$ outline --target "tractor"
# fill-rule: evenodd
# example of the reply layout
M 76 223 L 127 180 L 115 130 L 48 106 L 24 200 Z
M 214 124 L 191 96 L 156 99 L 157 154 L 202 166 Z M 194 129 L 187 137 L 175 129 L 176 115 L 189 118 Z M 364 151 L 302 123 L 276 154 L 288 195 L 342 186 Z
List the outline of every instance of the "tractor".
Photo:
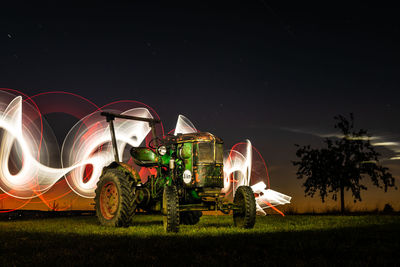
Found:
M 170 135 L 161 138 L 157 137 L 155 125 L 161 121 L 151 118 L 145 118 L 111 113 L 102 111 L 101 115 L 106 117 L 109 126 L 115 161 L 103 168 L 95 193 L 95 206 L 96 214 L 101 225 L 116 227 L 126 227 L 132 224 L 132 219 L 136 212 L 143 211 L 150 213 L 161 213 L 163 218 L 163 224 L 165 232 L 179 232 L 179 224 L 193 225 L 199 222 L 203 211 L 220 211 L 228 215 L 232 210 L 234 226 L 249 229 L 254 227 L 256 216 L 256 203 L 254 194 L 250 186 L 239 186 L 235 192 L 233 202 L 227 200 L 221 190 L 224 186 L 223 155 L 223 140 L 211 134 L 204 132 Z M 136 165 L 154 170 L 144 183 L 135 168 L 119 160 L 113 120 L 116 118 L 147 122 L 151 128 L 152 138 L 146 147 L 132 147 L 130 151 L 131 156 Z

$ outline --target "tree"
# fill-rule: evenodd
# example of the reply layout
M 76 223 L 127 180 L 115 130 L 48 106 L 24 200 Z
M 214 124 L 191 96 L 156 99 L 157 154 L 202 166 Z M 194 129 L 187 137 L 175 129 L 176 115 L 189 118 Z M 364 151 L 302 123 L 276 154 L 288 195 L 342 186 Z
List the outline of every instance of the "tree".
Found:
M 369 177 L 374 185 L 387 191 L 388 188 L 395 186 L 395 179 L 389 171 L 389 169 L 379 164 L 379 159 L 380 155 L 370 143 L 370 137 L 367 131 L 363 129 L 356 130 L 354 126 L 354 116 L 350 113 L 350 120 L 341 115 L 333 117 L 336 121 L 334 128 L 340 130 L 341 136 L 337 138 L 330 139 L 328 138 L 324 139 L 325 147 L 318 149 L 312 148 L 309 146 L 302 146 L 296 145 L 298 148 L 296 155 L 300 161 L 292 161 L 293 165 L 299 167 L 296 174 L 298 179 L 307 178 L 303 184 L 305 188 L 305 195 L 313 197 L 317 192 L 321 198 L 323 203 L 327 196 L 332 194 L 332 199 L 336 201 L 340 193 L 341 211 L 343 214 L 345 210 L 344 197 L 344 191 L 351 191 L 354 202 L 361 201 L 361 191 L 368 189 L 362 182 L 364 178 Z

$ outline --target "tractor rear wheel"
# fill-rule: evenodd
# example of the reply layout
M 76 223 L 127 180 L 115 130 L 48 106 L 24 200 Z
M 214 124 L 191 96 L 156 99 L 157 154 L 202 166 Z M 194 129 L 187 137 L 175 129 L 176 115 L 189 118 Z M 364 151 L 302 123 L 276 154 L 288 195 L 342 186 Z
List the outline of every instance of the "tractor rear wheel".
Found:
M 202 212 L 200 211 L 187 211 L 183 212 L 180 212 L 180 223 L 182 224 L 189 225 L 193 225 L 197 224 L 200 220 L 201 215 L 202 217 Z
M 102 174 L 97 184 L 95 199 L 95 206 L 96 214 L 101 225 L 116 227 L 128 227 L 135 213 L 136 206 L 135 183 L 131 177 L 123 172 L 115 169 L 109 169 Z
M 163 215 L 163 220 L 164 230 L 167 232 L 178 232 L 179 230 L 179 200 L 177 190 L 175 186 L 166 186 L 164 187 L 163 196 L 162 207 Z
M 233 202 L 236 206 L 240 208 L 240 210 L 234 210 L 233 213 L 234 226 L 244 228 L 250 229 L 254 227 L 256 218 L 256 203 L 254 194 L 252 189 L 248 186 L 239 186 L 236 191 Z

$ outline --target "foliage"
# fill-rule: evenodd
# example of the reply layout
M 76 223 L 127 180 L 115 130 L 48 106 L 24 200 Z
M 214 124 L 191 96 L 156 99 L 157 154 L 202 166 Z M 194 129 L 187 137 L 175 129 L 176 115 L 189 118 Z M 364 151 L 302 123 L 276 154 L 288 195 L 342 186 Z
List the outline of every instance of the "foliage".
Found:
M 338 200 L 338 194 L 341 193 L 342 211 L 344 210 L 344 190 L 352 192 L 354 202 L 361 201 L 361 191 L 368 189 L 362 181 L 365 177 L 369 177 L 374 185 L 385 190 L 395 185 L 395 179 L 386 167 L 379 164 L 379 159 L 380 155 L 375 149 L 370 142 L 370 137 L 367 130 L 362 129 L 356 130 L 354 126 L 354 118 L 352 113 L 349 119 L 341 115 L 333 117 L 336 121 L 334 128 L 340 130 L 341 134 L 338 138 L 326 138 L 324 141 L 325 147 L 321 148 L 311 148 L 310 145 L 301 147 L 297 145 L 298 149 L 295 155 L 301 160 L 293 162 L 293 165 L 299 167 L 296 174 L 298 179 L 306 179 L 303 185 L 305 188 L 305 195 L 312 197 L 318 193 L 323 203 L 327 196 L 331 194 L 334 200 Z
M 394 209 L 393 209 L 392 205 L 391 205 L 388 203 L 386 203 L 383 209 L 383 213 L 390 214 L 390 213 L 394 213 Z

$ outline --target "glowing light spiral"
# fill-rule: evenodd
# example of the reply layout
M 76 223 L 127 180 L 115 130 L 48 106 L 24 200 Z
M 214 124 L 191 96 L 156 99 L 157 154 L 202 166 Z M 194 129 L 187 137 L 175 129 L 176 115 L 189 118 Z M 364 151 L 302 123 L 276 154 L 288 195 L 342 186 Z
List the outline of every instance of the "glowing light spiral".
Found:
M 112 162 L 113 159 L 109 144 L 111 140 L 108 123 L 100 116 L 100 112 L 92 113 L 80 121 L 71 129 L 64 142 L 62 149 L 63 168 L 51 168 L 41 163 L 34 155 L 39 153 L 39 148 L 29 130 L 23 131 L 22 116 L 22 97 L 16 97 L 1 114 L 0 126 L 4 131 L 1 141 L 0 158 L 0 184 L 2 191 L 11 196 L 22 199 L 32 198 L 44 193 L 56 183 L 60 178 L 69 173 L 66 180 L 73 191 L 83 197 L 94 198 L 94 191 L 103 167 Z M 146 122 L 126 120 L 116 120 L 115 125 L 117 144 L 121 158 L 127 144 L 134 146 L 139 146 L 151 129 Z M 12 174 L 9 169 L 8 164 L 12 147 L 16 142 L 20 148 L 20 157 L 23 162 L 21 168 L 17 174 Z M 124 111 L 122 114 L 152 118 L 150 112 L 143 107 Z M 82 179 L 85 165 L 91 165 L 93 169 L 91 177 L 86 183 Z M 42 158 L 45 151 L 40 152 Z M 42 146 L 46 147 L 45 141 Z
M 278 205 L 290 204 L 291 197 L 267 188 L 266 182 L 269 184 L 270 181 L 262 181 L 269 177 L 252 177 L 252 170 L 253 156 L 252 145 L 249 139 L 244 142 L 239 143 L 224 153 L 224 187 L 222 191 L 227 199 L 232 201 L 237 188 L 242 185 L 251 186 L 256 195 L 256 205 L 258 214 L 262 215 L 266 214 L 264 210 L 268 208 L 273 208 Z M 191 122 L 184 116 L 180 115 L 177 124 L 175 133 L 193 133 L 198 131 Z M 252 182 L 252 179 L 260 181 L 256 183 Z M 241 143 L 242 147 L 237 146 Z M 282 214 L 278 209 L 277 211 Z
M 0 189 L 10 196 L 21 199 L 29 199 L 39 196 L 47 191 L 59 180 L 64 177 L 70 188 L 77 194 L 86 198 L 93 198 L 95 189 L 103 167 L 109 164 L 114 160 L 112 151 L 109 125 L 101 115 L 99 111 L 89 114 L 73 126 L 64 140 L 61 150 L 61 167 L 52 167 L 48 164 L 53 157 L 60 158 L 58 147 L 54 148 L 54 142 L 44 130 L 42 120 L 39 128 L 28 116 L 24 116 L 23 112 L 22 97 L 18 96 L 13 99 L 7 104 L 0 102 L 0 129 L 2 129 L 0 147 Z M 251 141 L 247 140 L 243 143 L 239 143 L 224 153 L 224 186 L 222 190 L 228 199 L 233 199 L 236 189 L 242 185 L 251 186 L 256 196 L 258 214 L 265 214 L 264 209 L 275 206 L 290 203 L 291 197 L 267 188 L 266 182 L 269 187 L 269 177 L 256 177 L 252 174 L 253 154 Z M 114 123 L 119 156 L 122 160 L 127 146 L 139 146 L 146 138 L 151 129 L 147 122 L 116 119 Z M 180 114 L 173 134 L 197 132 L 197 130 L 190 120 Z M 141 117 L 152 118 L 151 114 L 147 108 L 142 107 L 125 110 L 122 114 Z M 13 152 L 20 166 L 16 172 L 10 171 L 9 160 Z M 90 177 L 85 177 L 85 170 L 89 165 L 91 168 Z

